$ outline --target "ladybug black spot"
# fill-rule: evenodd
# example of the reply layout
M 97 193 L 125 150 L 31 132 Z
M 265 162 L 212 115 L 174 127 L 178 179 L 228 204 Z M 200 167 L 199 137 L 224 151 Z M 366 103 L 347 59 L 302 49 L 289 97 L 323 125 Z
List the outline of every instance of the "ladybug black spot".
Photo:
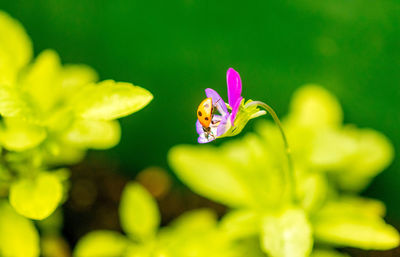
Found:
M 202 112 L 200 111 L 198 111 L 198 115 L 201 116 L 202 116 Z
M 208 121 L 210 119 L 208 117 L 204 117 L 206 118 L 204 119 Z

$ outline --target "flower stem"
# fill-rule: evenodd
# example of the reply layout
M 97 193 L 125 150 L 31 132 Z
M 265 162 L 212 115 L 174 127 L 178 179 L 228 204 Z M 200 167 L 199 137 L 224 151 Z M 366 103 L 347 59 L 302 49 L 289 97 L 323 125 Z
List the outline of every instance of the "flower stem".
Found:
M 283 129 L 282 125 L 277 115 L 273 109 L 273 108 L 266 104 L 266 103 L 259 101 L 253 101 L 247 104 L 246 103 L 246 107 L 253 106 L 251 105 L 256 105 L 261 107 L 265 109 L 272 117 L 275 123 L 279 129 L 284 145 L 285 152 L 287 159 L 288 164 L 288 168 L 286 169 L 285 170 L 285 175 L 288 189 L 291 200 L 294 204 L 296 202 L 296 198 L 295 191 L 296 193 L 295 182 L 293 164 L 291 153 L 288 141 Z

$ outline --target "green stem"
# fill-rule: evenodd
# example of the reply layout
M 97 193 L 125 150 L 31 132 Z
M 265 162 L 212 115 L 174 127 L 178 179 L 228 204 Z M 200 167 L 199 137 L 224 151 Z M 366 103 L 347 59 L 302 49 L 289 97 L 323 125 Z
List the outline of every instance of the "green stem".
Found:
M 272 117 L 275 123 L 279 129 L 284 145 L 285 152 L 287 159 L 288 164 L 288 168 L 286 169 L 285 170 L 285 175 L 288 189 L 292 202 L 296 203 L 296 198 L 295 191 L 296 193 L 295 184 L 295 179 L 294 174 L 293 163 L 291 155 L 291 153 L 288 141 L 283 129 L 282 125 L 277 115 L 273 109 L 273 108 L 268 105 L 267 104 L 260 101 L 253 101 L 247 104 L 246 103 L 246 107 L 253 106 L 251 105 L 256 105 L 261 107 L 265 109 Z

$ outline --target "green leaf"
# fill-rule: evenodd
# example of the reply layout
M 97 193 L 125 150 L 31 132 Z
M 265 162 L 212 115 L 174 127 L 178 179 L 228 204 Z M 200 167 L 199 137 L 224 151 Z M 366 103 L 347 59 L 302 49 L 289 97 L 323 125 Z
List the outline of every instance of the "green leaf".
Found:
M 342 124 L 343 116 L 341 107 L 335 96 L 322 87 L 317 85 L 306 85 L 296 91 L 291 102 L 289 121 L 297 126 L 308 127 L 315 129 L 318 129 L 322 127 L 336 127 Z
M 80 148 L 106 149 L 114 146 L 119 143 L 121 133 L 120 128 L 118 121 L 107 121 L 85 120 L 77 120 L 70 129 L 64 132 L 63 140 L 68 143 Z
M 386 209 L 385 205 L 381 201 L 373 199 L 365 198 L 354 196 L 342 196 L 339 200 L 331 201 L 325 205 L 319 211 L 318 215 L 328 215 L 331 213 L 339 214 L 340 216 L 353 215 L 363 216 L 375 218 L 376 217 L 382 217 L 386 214 Z
M 283 169 L 285 168 L 286 160 L 283 149 L 281 151 L 277 148 L 268 148 L 263 140 L 257 135 L 250 133 L 239 139 L 232 140 L 224 144 L 215 153 L 215 158 L 228 167 L 231 171 L 232 176 L 239 182 L 246 194 L 246 199 L 242 205 L 257 207 L 261 205 L 265 208 L 275 208 L 282 205 L 282 202 L 287 200 L 287 187 L 284 186 L 285 181 Z M 278 134 L 277 139 L 281 148 L 282 144 L 281 139 Z
M 0 141 L 4 146 L 7 150 L 16 151 L 22 151 L 30 149 L 38 145 L 46 139 L 47 133 L 43 127 L 37 126 L 17 118 L 5 118 L 4 120 L 5 124 L 4 128 L 0 130 Z
M 195 210 L 186 212 L 180 216 L 175 220 L 169 224 L 169 227 L 175 230 L 184 232 L 186 231 L 190 231 L 190 233 L 196 232 L 205 231 L 215 228 L 217 224 L 217 217 L 216 213 L 212 210 L 208 209 L 197 209 Z
M 0 255 L 3 257 L 38 257 L 40 252 L 39 243 L 39 236 L 32 221 L 29 220 L 17 214 L 9 205 L 6 201 L 0 201 Z
M 61 208 L 57 208 L 51 215 L 46 218 L 42 220 L 37 221 L 36 224 L 43 235 L 45 234 L 48 235 L 55 235 L 59 234 L 63 227 L 64 220 L 63 213 Z
M 62 184 L 56 176 L 52 174 L 44 172 L 40 172 L 34 179 L 28 178 L 20 179 L 12 184 L 10 188 L 10 194 L 9 196 L 11 205 L 13 206 L 18 213 L 29 218 L 41 220 L 47 217 L 56 209 L 62 198 L 63 192 Z
M 220 151 L 218 149 L 206 146 L 201 147 L 181 145 L 173 147 L 169 152 L 168 158 L 170 166 L 172 167 L 177 176 L 195 192 L 218 202 L 231 206 L 246 205 L 248 202 L 248 195 L 245 188 L 241 183 L 234 175 L 235 171 L 234 167 L 230 166 L 229 161 L 221 157 Z
M 313 136 L 312 147 L 310 147 L 310 160 L 311 164 L 319 169 L 332 171 L 337 172 L 345 169 L 346 165 L 349 164 L 352 158 L 351 157 L 355 155 L 358 149 L 357 143 L 354 138 L 347 135 L 341 130 L 337 129 L 321 129 L 318 133 L 314 133 Z
M 382 207 L 375 201 L 371 202 L 367 200 L 357 199 L 350 198 L 335 202 L 331 202 L 325 205 L 318 213 L 314 215 L 312 221 L 314 228 L 314 232 L 316 239 L 322 242 L 330 243 L 339 246 L 347 246 L 365 249 L 386 250 L 399 246 L 399 234 L 396 229 L 389 225 L 380 217 L 383 213 Z
M 41 52 L 37 57 L 35 61 L 26 71 L 21 79 L 21 90 L 29 96 L 29 101 L 40 114 L 54 111 L 58 107 L 57 104 L 59 104 L 60 86 L 57 82 L 62 68 L 58 54 L 53 50 L 48 49 Z
M 119 210 L 120 222 L 123 229 L 130 237 L 139 240 L 144 241 L 154 236 L 157 231 L 160 220 L 160 216 L 156 202 L 147 190 L 137 183 L 132 182 L 127 184 L 122 194 Z
M 288 209 L 277 215 L 268 215 L 263 218 L 262 225 L 262 236 L 261 240 L 262 246 L 265 252 L 274 257 L 302 257 L 308 256 L 311 252 L 313 244 L 312 233 L 310 225 L 304 212 L 299 209 Z
M 308 170 L 303 172 L 297 176 L 296 185 L 297 196 L 302 207 L 307 213 L 311 213 L 320 208 L 324 204 L 328 197 L 328 193 L 330 188 L 324 173 L 318 172 L 309 172 Z
M 45 150 L 47 151 L 42 152 L 42 157 L 45 163 L 49 165 L 55 166 L 66 165 L 72 165 L 78 163 L 83 160 L 87 149 L 82 149 L 78 147 L 73 146 L 73 145 L 62 142 L 48 140 L 46 141 Z
M 358 129 L 353 126 L 349 126 L 342 129 L 330 129 L 320 130 L 315 136 L 312 142 L 313 147 L 310 153 L 310 161 L 316 168 L 332 172 L 337 180 L 340 187 L 346 190 L 358 191 L 364 188 L 374 176 L 381 172 L 390 164 L 393 159 L 394 153 L 394 149 L 390 142 L 385 136 L 378 132 L 370 129 Z
M 89 84 L 97 81 L 98 77 L 96 71 L 92 68 L 86 65 L 78 64 L 66 64 L 62 69 L 59 75 L 63 96 L 63 97 L 67 97 L 74 94 L 81 88 Z
M 230 248 L 236 253 L 232 256 L 234 257 L 267 257 L 267 256 L 261 248 L 260 245 L 260 241 L 258 236 L 254 236 L 254 237 L 245 238 L 235 242 L 233 245 L 232 242 Z
M 0 85 L 0 115 L 7 117 L 17 117 L 29 120 L 33 119 L 32 109 L 26 100 L 22 93 L 21 93 L 14 87 L 6 85 Z
M 6 13 L 0 10 L 0 35 L 7 35 L 0 38 L 0 84 L 7 84 L 9 85 L 14 83 L 17 77 L 17 74 L 21 68 L 25 66 L 30 60 L 32 56 L 33 51 L 32 47 L 32 43 L 29 37 L 26 33 L 22 25 L 16 20 L 11 17 Z
M 167 256 L 169 257 L 169 255 L 164 253 L 160 253 L 159 255 L 155 253 L 153 248 L 151 246 L 143 244 L 139 245 L 133 244 L 129 245 L 129 246 L 124 254 L 124 257 L 146 257 L 163 256 Z
M 353 127 L 349 127 L 344 129 L 343 133 L 347 136 L 353 139 L 357 147 L 353 154 L 348 157 L 347 161 L 344 165 L 343 173 L 338 174 L 338 181 L 341 188 L 348 190 L 354 190 L 358 191 L 366 187 L 370 181 L 374 177 L 388 167 L 393 160 L 394 156 L 394 149 L 389 139 L 382 134 L 371 129 L 357 129 Z
M 111 231 L 103 230 L 91 232 L 80 239 L 75 248 L 73 254 L 74 257 L 119 257 L 123 255 L 127 248 L 129 243 L 128 239 L 119 233 Z
M 125 82 L 116 82 L 112 80 L 106 80 L 94 85 L 86 87 L 82 90 L 75 100 L 75 109 L 77 114 L 81 117 L 86 119 L 101 120 L 110 120 L 120 118 L 138 111 L 147 105 L 153 98 L 152 94 L 145 89 Z
M 200 209 L 187 212 L 182 215 L 169 225 L 160 230 L 157 243 L 159 247 L 159 255 L 155 254 L 151 256 L 162 256 L 185 257 L 189 256 L 194 257 L 201 257 L 205 256 L 210 257 L 229 257 L 238 256 L 235 250 L 230 247 L 231 243 L 223 232 L 218 229 L 217 222 L 217 217 L 214 211 L 207 209 Z
M 221 222 L 221 228 L 228 237 L 235 239 L 242 238 L 246 238 L 251 236 L 258 235 L 259 230 L 260 226 L 260 217 L 258 213 L 252 210 L 242 209 L 234 210 L 227 213 L 223 218 Z

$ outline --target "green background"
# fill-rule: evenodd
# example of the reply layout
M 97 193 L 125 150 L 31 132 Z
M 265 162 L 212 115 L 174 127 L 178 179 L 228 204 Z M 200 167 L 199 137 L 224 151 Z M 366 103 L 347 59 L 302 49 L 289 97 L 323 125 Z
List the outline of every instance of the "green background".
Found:
M 123 133 L 120 145 L 107 152 L 108 158 L 117 160 L 131 178 L 141 169 L 151 165 L 167 167 L 166 154 L 171 146 L 180 143 L 196 143 L 197 136 L 194 128 L 196 107 L 204 97 L 204 89 L 211 86 L 226 97 L 225 73 L 228 67 L 234 67 L 242 76 L 244 97 L 268 102 L 282 116 L 287 112 L 291 94 L 299 86 L 306 83 L 320 83 L 339 97 L 344 109 L 346 122 L 356 124 L 361 127 L 372 127 L 384 133 L 392 140 L 398 153 L 400 149 L 400 2 L 380 0 L 272 1 L 209 1 L 203 0 L 139 1 L 117 0 L 112 1 L 78 0 L 16 0 L 8 1 L 0 0 L 0 7 L 22 22 L 33 41 L 36 54 L 47 48 L 53 48 L 59 53 L 64 63 L 86 63 L 98 71 L 101 79 L 112 79 L 131 82 L 149 89 L 154 95 L 154 101 L 142 111 L 122 120 Z M 400 225 L 400 207 L 398 203 L 400 194 L 399 157 L 386 172 L 378 176 L 365 194 L 387 202 L 390 222 Z

